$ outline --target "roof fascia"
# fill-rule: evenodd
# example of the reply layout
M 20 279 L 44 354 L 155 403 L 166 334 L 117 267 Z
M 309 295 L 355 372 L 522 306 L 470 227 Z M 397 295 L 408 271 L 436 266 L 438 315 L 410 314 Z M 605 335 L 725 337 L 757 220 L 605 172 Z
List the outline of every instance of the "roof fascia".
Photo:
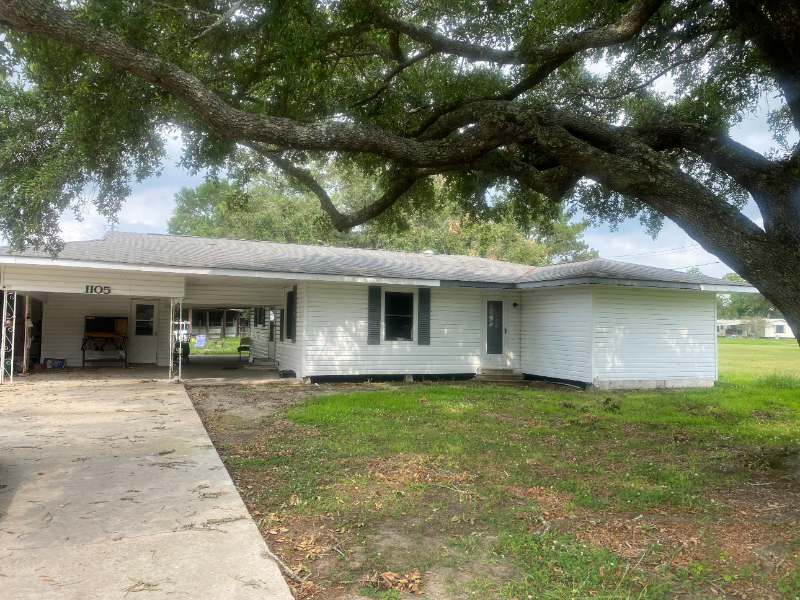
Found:
M 389 277 L 374 277 L 300 273 L 220 268 L 206 268 L 144 265 L 63 259 L 56 259 L 2 255 L 0 259 L 0 264 L 27 266 L 52 266 L 68 268 L 107 270 L 185 275 L 227 276 L 270 280 L 275 279 L 305 281 L 399 285 L 426 287 L 439 287 L 439 280 L 393 278 Z
M 515 284 L 518 289 L 533 289 L 537 288 L 578 285 L 602 285 L 672 289 L 681 289 L 722 293 L 738 292 L 743 293 L 758 293 L 757 289 L 751 286 L 681 282 L 672 282 L 634 279 L 591 277 L 576 278 L 535 282 L 524 282 Z
M 516 289 L 513 282 L 506 283 L 474 281 L 452 280 L 442 280 L 439 282 L 441 287 L 460 287 L 483 288 L 508 289 Z

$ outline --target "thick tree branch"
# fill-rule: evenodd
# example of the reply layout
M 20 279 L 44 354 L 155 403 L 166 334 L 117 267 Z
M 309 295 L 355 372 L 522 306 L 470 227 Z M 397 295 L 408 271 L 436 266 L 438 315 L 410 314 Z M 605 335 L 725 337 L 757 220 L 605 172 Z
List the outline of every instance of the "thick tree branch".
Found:
M 439 52 L 455 55 L 474 61 L 486 61 L 498 64 L 527 64 L 557 61 L 586 49 L 606 47 L 624 42 L 633 37 L 658 9 L 664 0 L 638 0 L 625 15 L 613 23 L 571 35 L 551 44 L 530 49 L 503 50 L 483 45 L 452 39 L 426 27 L 421 26 L 393 17 L 373 0 L 364 0 L 372 12 L 383 25 L 396 32 L 404 34 L 418 42 L 427 44 Z
M 541 84 L 547 77 L 579 52 L 587 49 L 606 47 L 628 41 L 638 33 L 665 0 L 638 0 L 625 15 L 613 23 L 602 27 L 581 32 L 547 46 L 543 46 L 529 52 L 526 60 L 513 61 L 493 60 L 502 64 L 512 63 L 533 65 L 530 71 L 516 84 L 491 100 L 513 100 Z M 486 99 L 457 101 L 434 111 L 413 134 L 413 138 L 425 135 L 425 139 L 437 139 L 449 133 L 445 127 L 438 126 L 436 131 L 445 133 L 430 134 L 428 130 L 440 119 L 472 102 Z M 409 24 L 411 28 L 423 29 L 435 38 L 434 43 L 428 42 L 435 51 L 455 54 L 469 58 L 457 52 L 449 52 L 441 45 L 452 40 L 430 30 Z M 366 0 L 372 10 L 391 19 L 373 0 Z M 501 52 L 514 54 L 518 51 L 498 51 L 488 48 L 493 52 Z M 476 58 L 473 60 L 490 60 L 485 58 Z M 477 54 L 483 52 L 476 50 Z
M 745 278 L 756 280 L 767 256 L 777 260 L 780 251 L 770 236 L 728 202 L 718 197 L 689 175 L 682 172 L 659 153 L 632 136 L 628 136 L 608 125 L 598 125 L 596 139 L 591 141 L 573 135 L 560 120 L 558 114 L 554 114 L 552 120 L 545 121 L 535 133 L 534 148 L 551 157 L 566 167 L 582 173 L 618 192 L 641 199 L 674 221 L 709 251 L 723 259 Z M 615 141 L 613 147 L 602 147 L 602 141 Z
M 335 228 L 339 231 L 345 231 L 377 217 L 393 205 L 413 184 L 417 179 L 428 174 L 423 172 L 416 174 L 406 171 L 399 170 L 390 179 L 390 183 L 386 191 L 376 200 L 362 209 L 350 214 L 346 214 L 339 211 L 322 185 L 317 181 L 309 171 L 295 165 L 290 161 L 282 157 L 279 152 L 267 149 L 258 144 L 245 143 L 246 146 L 264 156 L 283 172 L 296 180 L 316 195 L 324 212 L 330 217 Z
M 771 0 L 765 3 L 751 0 L 726 0 L 732 16 L 742 32 L 753 41 L 765 57 L 783 94 L 791 114 L 795 129 L 800 133 L 800 0 Z M 762 10 L 762 5 L 766 5 L 766 14 Z
M 800 232 L 795 224 L 800 223 L 800 202 L 797 191 L 800 187 L 800 170 L 790 161 L 771 161 L 759 153 L 734 140 L 727 135 L 701 124 L 685 123 L 667 115 L 662 114 L 634 129 L 636 137 L 655 150 L 683 148 L 698 155 L 714 167 L 720 169 L 750 193 L 758 206 L 764 220 L 765 229 L 775 232 L 785 239 L 800 243 Z
M 113 66 L 151 83 L 181 99 L 203 117 L 221 138 L 256 141 L 287 148 L 330 151 L 366 152 L 390 158 L 403 166 L 433 166 L 474 161 L 488 151 L 513 140 L 520 127 L 518 122 L 493 122 L 469 132 L 457 140 L 439 140 L 423 142 L 407 138 L 373 127 L 342 122 L 305 124 L 291 119 L 256 115 L 234 108 L 226 103 L 191 74 L 149 52 L 132 46 L 115 34 L 102 28 L 91 27 L 76 13 L 66 11 L 41 0 L 0 0 L 0 22 L 14 29 L 36 34 L 70 45 L 106 60 Z
M 478 161 L 469 166 L 471 169 L 514 179 L 536 192 L 555 200 L 563 198 L 567 193 L 580 179 L 581 175 L 575 171 L 559 165 L 543 171 L 531 165 L 516 159 L 512 156 L 497 151 L 488 154 Z

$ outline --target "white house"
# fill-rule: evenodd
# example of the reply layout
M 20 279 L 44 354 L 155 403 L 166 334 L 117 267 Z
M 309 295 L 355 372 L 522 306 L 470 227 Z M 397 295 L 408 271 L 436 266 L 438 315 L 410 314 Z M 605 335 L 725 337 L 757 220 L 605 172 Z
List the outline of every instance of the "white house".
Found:
M 746 336 L 753 335 L 757 337 L 783 339 L 797 339 L 785 318 L 770 318 L 768 319 L 721 319 L 717 321 L 717 337 Z
M 1 288 L 27 297 L 26 303 L 40 317 L 41 357 L 65 358 L 69 367 L 83 365 L 85 336 L 89 330 L 125 342 L 129 362 L 168 365 L 170 353 L 170 307 L 179 302 L 184 307 L 253 308 L 251 359 L 272 358 L 281 370 L 292 370 L 296 377 L 475 374 L 491 370 L 607 388 L 710 386 L 717 379 L 716 293 L 756 291 L 748 286 L 707 277 L 601 259 L 542 267 L 534 267 L 481 258 L 249 241 L 113 232 L 99 240 L 68 243 L 57 259 L 39 252 L 0 252 Z M 102 354 L 88 350 L 85 358 L 102 358 Z

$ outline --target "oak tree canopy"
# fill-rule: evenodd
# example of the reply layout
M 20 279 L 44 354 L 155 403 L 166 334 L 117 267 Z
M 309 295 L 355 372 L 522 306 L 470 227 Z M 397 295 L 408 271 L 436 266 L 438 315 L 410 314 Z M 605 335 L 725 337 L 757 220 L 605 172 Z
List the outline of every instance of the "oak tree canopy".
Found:
M 519 211 L 545 214 L 567 197 L 577 202 L 591 218 L 617 220 L 638 214 L 651 229 L 666 216 L 757 288 L 800 330 L 800 146 L 794 142 L 800 129 L 800 0 L 326 0 L 0 0 L 0 65 L 0 227 L 16 248 L 28 244 L 57 250 L 59 211 L 81 199 L 91 184 L 99 211 L 113 218 L 132 180 L 157 173 L 164 157 L 164 136 L 180 131 L 185 148 L 182 160 L 187 169 L 225 168 L 243 181 L 270 163 L 312 191 L 337 230 L 345 230 L 374 218 L 399 202 L 424 203 L 431 193 L 431 175 L 443 176 L 465 203 L 479 206 L 489 189 L 504 189 Z M 374 197 L 356 206 L 337 205 L 307 167 L 326 160 L 349 164 L 375 180 Z M 729 137 L 731 128 L 768 96 L 775 151 L 763 155 Z M 751 197 L 763 216 L 763 228 L 740 212 Z M 665 77 L 673 88 L 663 93 Z

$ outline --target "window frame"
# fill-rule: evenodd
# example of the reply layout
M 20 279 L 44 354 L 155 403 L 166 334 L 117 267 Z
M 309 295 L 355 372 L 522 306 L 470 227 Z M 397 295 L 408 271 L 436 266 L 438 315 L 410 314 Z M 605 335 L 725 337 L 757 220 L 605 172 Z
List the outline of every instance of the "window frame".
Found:
M 381 290 L 381 343 L 394 344 L 416 344 L 418 340 L 418 289 L 410 287 L 387 287 L 383 286 Z M 406 293 L 412 295 L 412 334 L 411 339 L 387 339 L 386 334 L 386 293 Z
M 785 333 L 785 326 L 782 324 L 776 324 L 775 326 L 775 330 L 776 334 L 781 334 Z
M 135 336 L 146 337 L 156 337 L 156 316 L 157 304 L 154 302 L 142 301 L 134 303 L 133 317 L 134 315 L 133 330 Z M 139 306 L 152 306 L 152 314 L 150 318 L 139 318 Z M 149 333 L 139 333 L 138 323 L 146 323 L 150 324 Z

